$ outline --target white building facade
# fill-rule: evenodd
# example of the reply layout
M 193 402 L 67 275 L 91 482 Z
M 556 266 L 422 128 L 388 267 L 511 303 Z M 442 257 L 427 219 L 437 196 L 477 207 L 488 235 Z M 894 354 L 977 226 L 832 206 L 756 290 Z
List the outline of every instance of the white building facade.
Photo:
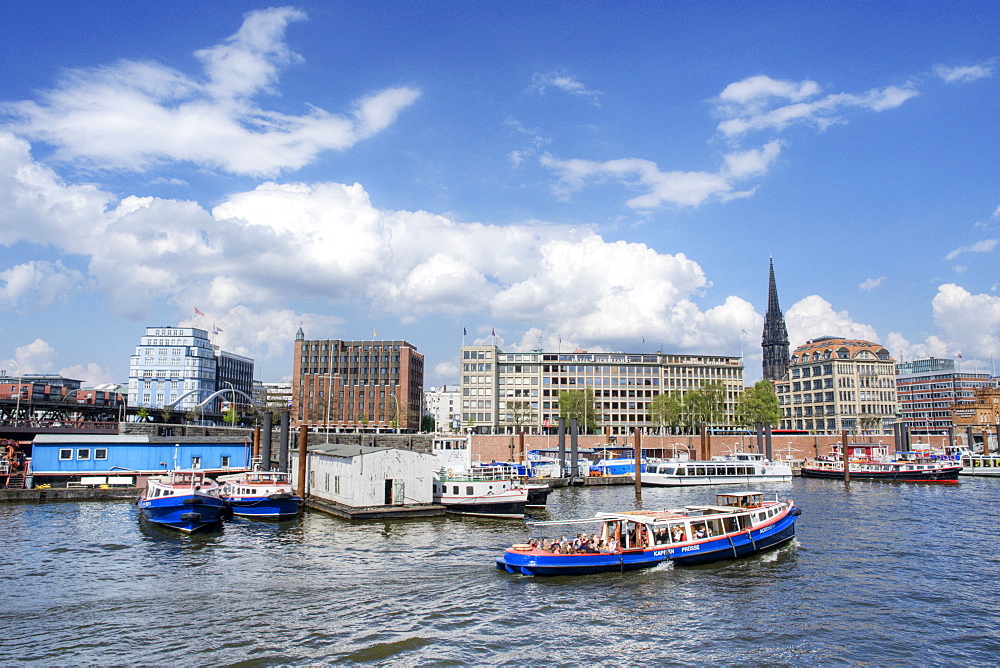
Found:
M 725 415 L 731 416 L 734 403 L 743 390 L 743 367 L 741 358 L 733 356 L 701 355 L 572 352 L 568 353 L 536 351 L 512 353 L 503 352 L 495 345 L 462 346 L 461 417 L 463 428 L 479 433 L 540 433 L 554 427 L 559 416 L 559 392 L 565 390 L 591 390 L 599 413 L 596 421 L 608 435 L 631 433 L 635 428 L 650 429 L 655 427 L 649 416 L 649 404 L 655 396 L 666 393 L 679 397 L 708 383 L 718 381 L 726 388 Z
M 461 402 L 461 387 L 454 385 L 445 385 L 440 388 L 431 388 L 424 393 L 424 414 L 433 418 L 435 426 L 434 430 L 438 432 L 448 432 L 460 430 L 462 419 L 460 410 Z

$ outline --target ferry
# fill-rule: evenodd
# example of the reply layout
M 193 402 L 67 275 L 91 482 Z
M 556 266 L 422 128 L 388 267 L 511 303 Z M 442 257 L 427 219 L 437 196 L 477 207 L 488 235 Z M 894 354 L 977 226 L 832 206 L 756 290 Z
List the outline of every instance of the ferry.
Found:
M 790 482 L 793 474 L 791 467 L 787 464 L 765 460 L 763 455 L 755 453 L 736 453 L 732 455 L 714 458 L 708 461 L 670 461 L 646 464 L 641 481 L 643 485 L 658 486 L 680 486 L 713 485 L 740 483 L 783 482 Z
M 793 501 L 765 500 L 762 492 L 738 492 L 716 495 L 715 505 L 694 505 L 675 510 L 606 512 L 591 518 L 564 521 L 530 523 L 536 527 L 597 525 L 595 535 L 579 534 L 576 547 L 565 548 L 562 540 L 554 551 L 549 539 L 515 544 L 496 560 L 497 569 L 508 573 L 535 576 L 577 575 L 605 572 L 619 572 L 652 567 L 667 561 L 680 565 L 692 565 L 748 556 L 783 545 L 794 538 L 796 518 L 801 514 Z
M 989 455 L 985 455 L 981 453 L 975 454 L 966 451 L 961 453 L 960 462 L 962 467 L 959 474 L 965 476 L 1000 477 L 1000 453 Z
M 302 508 L 302 499 L 294 493 L 288 472 L 255 470 L 231 475 L 220 476 L 218 480 L 222 483 L 220 495 L 226 503 L 233 515 L 263 519 L 283 520 L 296 516 Z
M 221 522 L 225 509 L 225 504 L 220 496 L 218 484 L 206 476 L 204 471 L 193 469 L 184 470 L 176 469 L 167 475 L 151 477 L 147 482 L 147 486 L 137 501 L 137 505 L 147 520 L 159 525 L 176 529 L 186 533 L 190 533 L 206 527 L 217 525 Z

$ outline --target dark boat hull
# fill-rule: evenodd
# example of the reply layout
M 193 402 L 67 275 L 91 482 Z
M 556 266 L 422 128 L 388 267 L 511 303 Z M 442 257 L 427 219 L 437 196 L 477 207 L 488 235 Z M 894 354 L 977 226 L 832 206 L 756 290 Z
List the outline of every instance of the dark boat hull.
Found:
M 957 482 L 961 466 L 936 469 L 912 470 L 895 469 L 886 471 L 850 470 L 850 476 L 851 480 L 869 480 L 895 482 Z M 803 477 L 833 479 L 844 479 L 844 471 L 824 468 L 822 469 L 803 467 L 800 472 Z
M 455 503 L 445 499 L 436 502 L 444 506 L 447 512 L 470 515 L 521 518 L 525 515 L 526 500 L 506 500 L 497 502 L 477 500 Z
M 527 489 L 528 493 L 526 505 L 530 507 L 542 507 L 546 506 L 548 495 L 554 490 L 550 487 L 546 486 L 529 486 Z

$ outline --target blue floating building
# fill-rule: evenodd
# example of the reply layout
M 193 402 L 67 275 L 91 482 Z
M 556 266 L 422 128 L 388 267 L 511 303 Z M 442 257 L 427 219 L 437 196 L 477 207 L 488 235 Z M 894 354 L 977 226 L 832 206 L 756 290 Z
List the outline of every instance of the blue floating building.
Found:
M 32 477 L 34 486 L 49 484 L 53 486 L 128 486 L 145 487 L 146 478 L 177 468 L 198 468 L 210 476 L 249 470 L 252 463 L 252 445 L 249 439 L 216 437 L 161 437 L 145 435 L 61 435 L 41 434 L 34 439 L 28 475 Z

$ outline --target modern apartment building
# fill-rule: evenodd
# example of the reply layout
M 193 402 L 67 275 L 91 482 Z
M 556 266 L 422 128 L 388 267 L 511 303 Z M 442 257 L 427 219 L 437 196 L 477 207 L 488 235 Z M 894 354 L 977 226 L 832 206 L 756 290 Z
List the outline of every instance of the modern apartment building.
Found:
M 362 431 L 417 431 L 420 427 L 424 365 L 424 358 L 410 342 L 383 340 L 351 341 L 328 339 L 307 340 L 301 327 L 295 338 L 292 384 L 292 421 L 295 426 L 307 425 L 317 430 Z
M 555 426 L 559 413 L 559 390 L 592 390 L 599 413 L 596 420 L 602 430 L 610 435 L 631 433 L 635 428 L 653 428 L 648 413 L 648 403 L 657 395 L 670 392 L 679 397 L 711 381 L 720 381 L 726 387 L 725 414 L 731 416 L 734 403 L 743 389 L 743 367 L 740 357 L 701 355 L 572 352 L 565 353 L 537 351 L 523 352 L 504 352 L 494 345 L 462 346 L 461 419 L 463 427 L 479 433 L 539 433 Z
M 895 380 L 895 363 L 885 346 L 872 342 L 829 336 L 810 340 L 793 351 L 785 378 L 774 383 L 782 413 L 781 428 L 829 434 L 844 430 L 868 433 L 891 434 L 896 421 L 897 399 Z
M 233 389 L 251 396 L 254 363 L 252 359 L 223 351 L 213 344 L 206 330 L 189 327 L 147 327 L 130 360 L 128 402 L 130 406 L 143 406 L 160 409 L 169 406 L 175 411 L 220 411 L 223 401 L 229 402 L 233 397 L 219 396 L 209 407 L 199 405 L 217 390 Z M 237 403 L 241 405 L 250 404 L 248 400 L 234 393 Z
M 899 410 L 899 422 L 908 426 L 912 433 L 941 433 L 954 426 L 953 413 L 976 403 L 976 390 L 989 384 L 990 374 L 986 372 L 956 370 L 954 359 L 929 358 L 898 363 L 896 381 Z

